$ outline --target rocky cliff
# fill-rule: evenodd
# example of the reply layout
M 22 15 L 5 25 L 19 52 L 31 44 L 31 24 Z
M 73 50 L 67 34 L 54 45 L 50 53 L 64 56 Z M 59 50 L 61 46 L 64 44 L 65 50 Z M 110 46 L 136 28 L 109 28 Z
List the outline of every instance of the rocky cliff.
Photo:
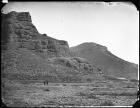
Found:
M 2 39 L 1 37 L 2 47 L 4 49 L 11 48 L 15 49 L 20 48 L 27 48 L 27 49 L 36 51 L 42 53 L 44 53 L 45 57 L 62 56 L 68 56 L 70 55 L 68 43 L 66 41 L 60 40 L 55 39 L 50 37 L 45 34 L 40 34 L 37 30 L 36 28 L 32 23 L 31 17 L 29 13 L 27 12 L 20 12 L 18 13 L 13 11 L 7 14 L 2 14 Z
M 40 34 L 37 30 L 35 26 L 33 25 L 31 17 L 29 13 L 27 12 L 14 12 L 14 11 L 7 14 L 2 14 L 2 35 L 1 39 L 2 55 L 2 75 L 3 77 L 7 77 L 11 79 L 20 79 L 24 80 L 31 79 L 48 79 L 49 81 L 58 82 L 58 81 L 63 82 L 67 82 L 86 81 L 86 78 L 82 77 L 85 75 L 91 74 L 96 78 L 97 78 L 95 74 L 97 73 L 98 75 L 97 69 L 87 62 L 87 60 L 79 57 L 72 57 L 71 54 L 68 43 L 67 41 L 55 39 L 45 34 Z

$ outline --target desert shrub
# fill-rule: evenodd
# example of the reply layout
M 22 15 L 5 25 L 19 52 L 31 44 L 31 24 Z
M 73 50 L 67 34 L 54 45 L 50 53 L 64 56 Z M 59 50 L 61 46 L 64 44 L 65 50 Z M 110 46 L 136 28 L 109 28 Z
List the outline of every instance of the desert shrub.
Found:
M 66 64 L 67 67 L 72 67 L 73 66 L 71 62 L 69 61 L 67 61 Z
M 87 79 L 86 78 L 87 82 L 92 82 L 92 79 L 88 78 Z
M 135 85 L 127 85 L 126 88 L 135 88 Z
M 92 94 L 88 94 L 87 97 L 87 98 L 92 99 L 97 99 L 99 97 L 96 97 L 96 96 Z
M 66 84 L 63 84 L 63 86 L 66 86 Z
M 117 95 L 124 96 L 134 96 L 138 95 L 134 92 L 123 92 L 119 94 L 115 94 Z
M 108 100 L 107 100 L 103 102 L 99 105 L 102 106 L 114 106 L 114 103 L 112 101 Z
M 53 105 L 57 103 L 56 102 L 52 100 L 50 100 L 46 103 L 49 105 Z
M 42 91 L 51 91 L 49 89 L 45 89 Z
M 113 88 L 114 86 L 110 84 L 108 84 L 107 87 L 109 88 Z
M 89 68 L 84 66 L 84 69 L 87 70 L 89 70 L 87 69 Z
M 12 98 L 13 103 L 9 106 L 12 107 L 31 107 L 31 105 L 26 102 L 22 101 L 24 100 L 14 98 L 13 100 Z
M 140 82 L 136 79 L 130 79 L 131 82 Z
M 94 95 L 95 94 L 89 93 L 85 93 L 81 92 L 77 94 L 79 95 L 78 96 L 84 97 L 90 99 L 96 99 L 99 98 Z
M 87 94 L 82 92 L 78 93 L 78 96 L 82 96 L 83 97 L 87 96 Z
M 104 95 L 117 96 L 136 96 L 136 93 L 134 92 L 123 92 L 119 93 L 115 92 L 101 92 L 96 94 L 100 95 Z

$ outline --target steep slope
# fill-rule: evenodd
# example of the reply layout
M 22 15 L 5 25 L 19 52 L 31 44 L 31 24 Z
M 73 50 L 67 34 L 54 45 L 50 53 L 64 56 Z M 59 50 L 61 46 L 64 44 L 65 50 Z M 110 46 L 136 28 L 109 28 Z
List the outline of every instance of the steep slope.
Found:
M 137 79 L 138 71 L 138 65 L 131 63 L 128 62 L 121 59 L 114 55 L 110 52 L 108 51 L 106 47 L 95 43 L 84 43 L 77 46 L 73 47 L 70 48 L 70 49 L 74 56 L 77 56 L 85 58 L 91 63 L 96 66 L 99 67 L 100 71 L 101 69 L 105 75 L 108 75 L 117 77 L 121 77 L 133 79 Z
M 2 35 L 1 40 L 2 45 L 6 47 L 7 49 L 11 49 L 11 48 L 15 49 L 20 48 L 26 48 L 30 50 L 38 51 L 40 54 L 45 53 L 44 57 L 62 56 L 69 56 L 69 47 L 67 42 L 62 40 L 58 40 L 50 37 L 45 34 L 39 34 L 36 28 L 32 23 L 30 14 L 28 12 L 24 12 L 18 13 L 13 11 L 7 14 L 2 14 Z M 3 49 L 5 48 L 3 47 L 2 47 Z
M 2 14 L 2 33 L 1 42 L 2 56 L 1 54 L 2 62 L 2 77 L 5 77 L 10 79 L 25 80 L 42 80 L 46 79 L 52 82 L 85 82 L 87 77 L 83 77 L 88 74 L 94 76 L 90 79 L 98 79 L 98 70 L 94 67 L 86 60 L 82 58 L 75 57 L 71 57 L 71 52 L 70 54 L 69 46 L 67 41 L 55 39 L 50 37 L 45 34 L 40 34 L 32 23 L 31 17 L 29 13 L 27 12 L 14 12 L 14 11 L 7 14 Z

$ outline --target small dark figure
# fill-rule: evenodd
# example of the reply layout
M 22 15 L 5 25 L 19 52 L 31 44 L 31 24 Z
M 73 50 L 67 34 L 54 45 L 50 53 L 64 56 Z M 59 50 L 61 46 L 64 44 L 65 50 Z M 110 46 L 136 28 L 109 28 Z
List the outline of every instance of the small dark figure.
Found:
M 102 71 L 100 70 L 102 69 L 98 68 L 97 67 L 98 71 Z
M 45 86 L 47 84 L 48 86 L 48 81 L 46 80 L 45 79 L 44 84 Z

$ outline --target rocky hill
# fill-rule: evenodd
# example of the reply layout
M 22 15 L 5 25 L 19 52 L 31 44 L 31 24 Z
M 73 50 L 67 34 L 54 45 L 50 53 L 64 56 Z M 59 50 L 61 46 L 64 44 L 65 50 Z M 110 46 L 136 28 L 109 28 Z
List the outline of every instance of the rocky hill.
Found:
M 6 14 L 2 14 L 1 49 L 1 77 L 2 81 L 1 86 L 1 97 L 2 103 L 9 107 L 37 107 L 66 106 L 127 106 L 131 106 L 136 99 L 136 95 L 138 83 L 139 82 L 135 79 L 137 75 L 137 65 L 127 62 L 115 56 L 108 51 L 106 47 L 93 43 L 85 43 L 70 49 L 67 41 L 55 39 L 50 37 L 45 34 L 40 34 L 35 27 L 32 22 L 30 14 L 27 12 L 11 12 Z M 47 80 L 49 83 L 45 85 L 43 82 Z M 126 78 L 134 79 L 133 80 L 125 79 Z
M 85 43 L 75 47 L 71 48 L 70 49 L 67 41 L 55 39 L 45 34 L 40 34 L 35 27 L 32 22 L 31 16 L 30 16 L 29 12 L 17 12 L 13 11 L 6 14 L 2 14 L 2 23 L 1 28 L 2 26 L 1 39 L 1 47 L 2 53 L 1 55 L 2 61 L 1 65 L 2 69 L 2 76 L 11 79 L 28 80 L 32 79 L 35 80 L 37 79 L 42 80 L 47 79 L 53 82 L 82 82 L 96 80 L 104 80 L 104 76 L 122 77 L 132 79 L 137 79 L 138 66 L 134 64 L 125 61 L 115 56 L 108 51 L 106 47 L 100 45 L 95 43 Z
M 2 55 L 1 54 L 2 61 L 2 76 L 11 79 L 27 80 L 34 79 L 48 79 L 49 81 L 58 82 L 77 82 L 86 81 L 86 77 L 83 76 L 85 76 L 92 75 L 94 80 L 94 76 L 97 80 L 99 78 L 95 77 L 98 76 L 98 71 L 96 67 L 95 67 L 91 64 L 85 59 L 78 57 L 72 57 L 70 52 L 68 43 L 67 41 L 55 39 L 50 37 L 45 34 L 40 34 L 37 30 L 35 26 L 33 25 L 30 14 L 27 12 L 16 12 L 14 11 L 7 14 L 2 14 L 2 34 L 1 41 Z
M 91 63 L 99 68 L 99 70 L 103 70 L 101 71 L 106 75 L 108 75 L 118 77 L 122 77 L 132 79 L 138 79 L 138 65 L 136 64 L 125 61 L 109 52 L 106 47 L 95 43 L 90 42 L 92 43 L 84 43 L 74 47 L 70 48 L 71 52 L 75 56 L 77 56 L 85 58 Z

